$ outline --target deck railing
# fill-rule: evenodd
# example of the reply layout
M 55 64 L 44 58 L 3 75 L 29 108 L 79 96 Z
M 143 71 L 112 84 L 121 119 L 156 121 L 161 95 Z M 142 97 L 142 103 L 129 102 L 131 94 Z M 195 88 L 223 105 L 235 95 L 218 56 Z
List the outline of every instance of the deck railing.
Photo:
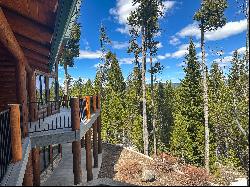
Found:
M 35 102 L 29 103 L 35 105 L 35 107 L 33 107 L 35 111 L 33 112 L 35 116 L 33 121 L 35 121 L 39 123 L 37 124 L 36 122 L 36 125 L 32 127 L 32 121 L 30 117 L 29 118 L 29 133 L 40 132 L 55 130 L 59 129 L 72 128 L 70 116 L 65 113 L 61 114 L 63 115 L 58 115 L 49 120 L 49 123 L 48 120 L 45 128 L 44 123 L 41 129 L 41 125 L 45 120 L 45 118 L 60 112 L 60 108 L 70 108 L 71 104 L 69 98 L 64 97 L 64 99 L 59 101 L 47 101 L 46 103 L 40 102 Z M 79 113 L 80 121 L 84 121 L 87 117 L 87 101 L 85 97 L 81 98 L 79 98 Z M 93 96 L 90 96 L 90 113 L 91 115 L 94 111 Z M 96 108 L 98 108 L 98 102 L 96 102 Z
M 46 103 L 44 102 L 33 102 L 29 103 L 35 105 L 33 114 L 35 115 L 33 119 L 36 119 L 32 121 L 38 121 L 38 125 L 35 125 L 33 128 L 32 127 L 32 123 L 31 116 L 29 118 L 29 129 L 31 129 L 32 128 L 33 130 L 29 130 L 29 133 L 39 132 L 43 132 L 60 129 L 71 128 L 70 118 L 69 117 L 71 116 L 64 116 L 66 115 L 61 116 L 57 116 L 49 122 L 45 128 L 44 126 L 41 130 L 41 123 L 43 123 L 44 122 L 46 117 L 48 117 L 52 115 L 60 112 L 60 108 L 69 108 L 70 106 L 70 101 L 68 100 L 61 100 L 57 101 L 47 101 Z
M 5 174 L 8 166 L 11 161 L 12 157 L 11 144 L 11 138 L 10 119 L 10 109 L 7 109 L 7 110 L 0 112 L 0 181 L 1 181 Z
M 84 98 L 80 98 L 79 101 L 79 110 L 80 108 L 79 112 L 80 118 L 80 122 L 82 120 L 83 121 L 86 117 L 86 99 Z

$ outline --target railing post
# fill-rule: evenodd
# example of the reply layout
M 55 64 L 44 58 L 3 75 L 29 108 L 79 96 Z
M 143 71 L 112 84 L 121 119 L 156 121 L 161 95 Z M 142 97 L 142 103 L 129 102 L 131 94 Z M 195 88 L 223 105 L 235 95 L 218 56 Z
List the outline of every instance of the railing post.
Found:
M 98 109 L 100 110 L 100 114 L 98 118 L 97 119 L 97 125 L 98 139 L 98 154 L 101 154 L 102 152 L 102 145 L 101 130 L 101 105 L 100 94 L 98 94 L 98 102 L 97 100 L 98 104 Z
M 85 137 L 85 141 L 86 157 L 86 163 L 87 177 L 87 181 L 89 181 L 93 180 L 92 166 L 92 162 L 91 147 L 91 133 L 90 129 L 86 132 Z M 90 97 L 88 96 L 86 96 L 86 113 L 87 119 L 90 119 L 91 118 L 90 111 Z
M 12 155 L 12 162 L 15 163 L 22 160 L 22 152 L 21 135 L 20 118 L 20 112 L 19 105 L 17 104 L 11 104 L 10 107 L 10 121 L 11 133 L 11 137 Z
M 76 185 L 81 183 L 82 179 L 81 161 L 81 142 L 79 141 L 73 141 L 72 143 L 73 161 L 73 166 L 74 180 L 74 184 Z M 71 98 L 71 117 L 72 129 L 73 131 L 80 130 L 80 124 L 79 107 L 79 99 L 77 98 Z
M 96 120 L 93 125 L 93 152 L 94 164 L 94 168 L 98 168 L 98 149 L 97 134 L 97 120 Z M 96 96 L 93 96 L 93 112 L 96 112 Z
M 35 72 L 33 71 L 28 73 L 28 87 L 29 103 L 29 117 L 31 121 L 35 121 L 35 117 L 37 106 L 36 108 L 36 103 L 34 103 L 36 100 L 36 92 L 35 94 L 36 88 L 36 79 Z
M 23 184 L 21 185 L 26 186 L 33 186 L 33 173 L 32 158 L 32 153 L 30 152 L 29 154 L 28 161 L 25 172 L 23 182 Z
M 51 103 L 47 101 L 50 101 L 49 84 L 49 78 L 46 74 L 44 78 L 45 80 L 45 93 L 46 97 L 47 111 L 47 116 L 50 116 L 52 111 L 49 110 L 51 109 L 50 106 Z
M 67 108 L 68 108 L 67 95 L 64 95 L 63 98 L 63 106 Z
M 72 129 L 73 131 L 78 130 L 80 130 L 80 123 L 79 108 L 79 99 L 77 98 L 71 98 L 71 117 Z
M 32 161 L 33 167 L 33 182 L 34 186 L 40 186 L 40 148 L 38 147 L 34 148 L 32 150 L 32 157 L 33 163 Z
M 89 119 L 91 118 L 90 105 L 90 96 L 86 96 L 85 99 L 86 97 L 86 118 Z

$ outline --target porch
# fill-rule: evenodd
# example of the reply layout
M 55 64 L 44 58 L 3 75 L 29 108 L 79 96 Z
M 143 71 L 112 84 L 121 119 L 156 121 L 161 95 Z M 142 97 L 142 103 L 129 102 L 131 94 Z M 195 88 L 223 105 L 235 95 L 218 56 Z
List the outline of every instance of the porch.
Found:
M 72 143 L 73 163 L 71 162 L 74 172 L 74 184 L 78 184 L 82 182 L 82 178 L 81 157 L 81 147 L 85 147 L 85 155 L 82 157 L 86 158 L 87 178 L 88 182 L 93 179 L 93 174 L 92 169 L 98 167 L 98 156 L 102 151 L 100 113 L 100 96 L 87 96 L 83 98 L 71 98 L 70 101 L 63 101 L 58 103 L 57 113 L 45 116 L 42 109 L 36 111 L 35 116 L 40 117 L 34 121 L 29 120 L 28 127 L 28 136 L 25 138 L 21 138 L 21 129 L 20 120 L 18 126 L 18 119 L 13 123 L 17 131 L 19 127 L 19 135 L 20 137 L 11 135 L 14 128 L 7 129 L 10 140 L 7 142 L 0 142 L 2 144 L 7 145 L 3 150 L 1 146 L 0 155 L 8 156 L 4 160 L 5 170 L 1 171 L 1 175 L 3 178 L 1 182 L 1 186 L 18 185 L 26 185 L 30 183 L 30 177 L 33 183 L 33 184 L 39 186 L 40 182 L 40 147 L 49 146 L 56 144 L 67 144 Z M 5 122 L 6 126 L 17 116 L 20 115 L 20 107 L 14 104 L 9 110 L 10 113 L 4 115 L 5 119 L 1 118 L 0 122 Z M 14 148 L 11 142 L 15 143 L 18 139 L 22 141 L 16 144 L 19 145 L 18 149 Z M 53 108 L 48 103 L 47 107 L 42 107 L 43 109 L 48 107 Z M 92 147 L 92 143 L 93 141 L 93 151 L 91 151 Z M 92 166 L 92 155 L 94 164 Z M 15 105 L 15 111 L 13 108 Z

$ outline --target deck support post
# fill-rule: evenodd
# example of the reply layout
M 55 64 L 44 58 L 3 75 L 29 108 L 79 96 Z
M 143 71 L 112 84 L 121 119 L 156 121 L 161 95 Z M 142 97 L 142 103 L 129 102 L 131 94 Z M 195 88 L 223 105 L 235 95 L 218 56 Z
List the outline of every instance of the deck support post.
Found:
M 91 131 L 90 129 L 86 132 L 85 137 L 85 142 L 86 158 L 86 163 L 87 177 L 87 181 L 89 181 L 93 180 L 92 163 L 91 145 Z M 86 96 L 86 116 L 88 120 L 91 118 L 90 107 L 90 96 Z
M 53 147 L 51 143 L 49 146 L 49 165 L 50 163 L 53 171 Z
M 11 104 L 10 107 L 10 121 L 11 137 L 12 155 L 12 162 L 15 163 L 22 160 L 22 152 L 21 135 L 20 118 L 20 112 L 19 105 L 17 104 Z
M 27 137 L 28 135 L 28 115 L 27 98 L 26 80 L 26 73 L 24 65 L 21 62 L 17 64 L 17 82 L 16 80 L 17 89 L 18 103 L 21 104 L 22 108 L 22 113 L 23 121 L 22 119 L 23 133 L 23 137 Z
M 37 108 L 35 103 L 34 103 L 36 100 L 36 92 L 35 94 L 36 88 L 36 79 L 35 72 L 33 71 L 28 73 L 28 87 L 29 103 L 29 118 L 30 118 L 29 120 L 33 122 L 34 121 L 35 121 L 37 117 L 36 118 Z
M 33 186 L 33 173 L 32 158 L 32 153 L 30 152 L 29 154 L 28 161 L 25 172 L 23 181 L 22 185 L 25 186 Z
M 82 182 L 82 178 L 81 161 L 81 145 L 80 141 L 76 141 L 72 142 L 73 159 L 73 165 L 74 181 L 74 185 L 80 184 Z
M 38 147 L 34 148 L 32 148 L 32 159 L 33 163 L 32 161 L 33 167 L 33 182 L 34 186 L 40 186 L 40 148 Z
M 96 120 L 93 125 L 93 150 L 94 166 L 92 167 L 97 168 L 98 168 L 98 149 L 97 134 L 97 120 Z M 93 112 L 96 112 L 96 96 L 93 96 Z
M 91 147 L 91 133 L 90 129 L 86 132 L 85 137 L 85 141 L 86 157 L 86 163 L 87 177 L 87 181 L 89 181 L 93 180 L 92 164 L 92 160 Z
M 82 182 L 82 178 L 81 161 L 81 142 L 79 141 L 73 141 L 72 144 L 73 162 L 74 183 L 76 185 L 81 183 Z M 80 124 L 79 107 L 79 99 L 77 98 L 71 98 L 71 115 L 72 131 L 75 131 L 80 130 Z
M 50 99 L 49 84 L 49 78 L 47 74 L 44 78 L 45 78 L 45 93 L 47 105 L 47 116 L 50 116 L 52 112 L 51 110 L 51 106 L 49 106 L 53 103 L 49 103 L 47 102 L 51 100 Z
M 101 105 L 100 94 L 98 94 L 98 98 L 97 100 L 98 104 L 97 104 L 99 111 L 100 109 L 100 114 L 98 118 L 97 119 L 97 126 L 98 140 L 98 154 L 101 154 L 102 152 L 102 145 L 101 130 Z

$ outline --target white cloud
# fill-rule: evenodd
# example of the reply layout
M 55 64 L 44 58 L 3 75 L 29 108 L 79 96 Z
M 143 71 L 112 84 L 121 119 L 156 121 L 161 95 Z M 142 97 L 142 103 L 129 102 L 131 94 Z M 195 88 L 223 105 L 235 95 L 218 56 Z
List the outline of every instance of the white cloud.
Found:
M 101 63 L 97 63 L 96 65 L 95 63 L 93 67 L 96 68 L 100 67 L 101 65 Z
M 246 52 L 246 47 L 242 47 L 238 49 L 237 48 L 238 54 L 245 54 Z M 231 55 L 234 55 L 232 54 L 236 51 L 234 51 L 230 52 Z
M 117 29 L 115 30 L 123 34 L 125 33 L 129 34 L 129 29 L 127 23 L 127 19 L 132 11 L 134 11 L 138 6 L 138 4 L 137 4 L 133 6 L 132 0 L 117 0 L 116 2 L 116 6 L 115 8 L 111 8 L 109 12 L 112 16 L 113 15 L 120 25 L 124 26 Z
M 179 46 L 179 49 L 175 52 L 171 54 L 171 57 L 174 58 L 180 58 L 184 56 L 188 53 L 188 50 L 189 44 L 181 44 L 183 45 Z M 194 44 L 196 48 L 201 46 L 200 45 L 199 43 L 198 43 L 194 43 Z
M 243 54 L 246 53 L 246 47 L 242 47 L 237 50 L 239 54 Z
M 200 58 L 202 57 L 202 53 L 200 52 L 196 55 Z M 208 53 L 205 53 L 205 57 L 208 57 Z
M 188 53 L 188 50 L 189 44 L 183 44 L 179 46 L 177 51 L 176 51 L 172 53 L 167 53 L 164 55 L 159 55 L 158 54 L 157 59 L 162 60 L 166 59 L 167 58 L 180 58 L 184 56 Z M 198 43 L 194 43 L 194 44 L 196 48 L 201 46 L 200 45 L 199 43 Z
M 165 55 L 158 55 L 157 58 L 161 60 L 163 60 L 172 56 L 171 55 L 170 53 L 166 53 Z
M 158 61 L 157 58 L 152 58 L 152 62 L 154 63 Z M 146 62 L 149 63 L 150 62 L 150 58 L 146 58 Z
M 118 59 L 120 65 L 125 64 L 133 64 L 134 60 L 134 58 L 128 58 L 130 57 L 126 58 L 122 58 Z M 154 63 L 158 61 L 158 59 L 157 58 L 153 58 L 152 61 Z M 150 62 L 150 58 L 146 58 L 146 62 L 149 63 Z M 139 59 L 140 63 L 142 61 L 142 57 L 139 57 L 138 61 Z
M 128 47 L 129 46 L 128 42 L 124 42 L 112 41 L 112 45 L 114 49 L 123 49 Z
M 121 27 L 116 29 L 116 31 L 121 33 L 122 34 L 129 34 L 129 30 L 128 26 L 127 26 L 123 28 Z
M 221 67 L 225 67 L 231 64 L 229 63 L 232 61 L 233 57 L 231 56 L 227 56 L 222 58 L 218 58 L 214 60 L 213 61 L 217 63 L 219 63 L 217 64 Z
M 180 40 L 176 37 L 175 36 L 171 36 L 171 38 L 169 42 L 171 45 L 176 45 L 180 44 Z
M 84 50 L 80 50 L 80 53 L 78 58 L 81 59 L 97 59 L 101 57 L 102 53 L 102 52 L 98 50 L 99 51 L 92 51 Z
M 122 58 L 118 60 L 120 65 L 123 64 L 132 64 L 134 62 L 134 58 Z
M 182 38 L 187 37 L 195 36 L 197 39 L 200 38 L 200 29 L 199 31 L 198 23 L 196 22 L 193 23 L 188 25 L 176 34 L 178 36 Z
M 160 41 L 157 45 L 157 48 L 162 48 L 163 46 L 163 45 Z
M 129 28 L 127 24 L 127 19 L 132 11 L 133 11 L 140 5 L 136 4 L 133 6 L 132 0 L 116 0 L 116 7 L 110 9 L 109 12 L 112 16 L 113 15 L 118 22 L 122 27 L 117 28 L 116 31 L 117 31 L 123 34 L 129 34 Z M 164 10 L 163 8 L 164 13 L 165 13 L 171 9 L 174 6 L 175 2 L 176 1 L 165 1 L 163 2 L 164 6 Z
M 241 20 L 233 22 L 229 22 L 221 28 L 216 29 L 218 30 L 213 31 L 209 31 L 205 33 L 205 39 L 209 41 L 214 41 L 224 39 L 234 35 L 236 35 L 243 32 L 247 29 L 247 20 L 245 19 L 243 20 Z M 177 33 L 176 36 L 183 38 L 186 37 L 194 37 L 197 39 L 201 38 L 200 37 L 200 30 L 197 22 L 193 22 L 195 23 L 190 24 Z
M 230 37 L 231 36 L 236 35 L 240 33 L 245 31 L 247 28 L 247 20 L 245 19 L 243 20 L 242 20 L 234 22 L 229 22 L 224 26 L 223 27 L 218 29 L 215 31 L 207 32 L 205 36 L 206 39 L 211 41 L 218 40 Z
M 182 62 L 176 65 L 179 67 L 185 66 L 186 65 L 184 61 Z
M 164 14 L 174 7 L 174 6 L 176 2 L 174 1 L 164 1 L 163 3 L 164 7 L 163 8 L 163 12 Z

